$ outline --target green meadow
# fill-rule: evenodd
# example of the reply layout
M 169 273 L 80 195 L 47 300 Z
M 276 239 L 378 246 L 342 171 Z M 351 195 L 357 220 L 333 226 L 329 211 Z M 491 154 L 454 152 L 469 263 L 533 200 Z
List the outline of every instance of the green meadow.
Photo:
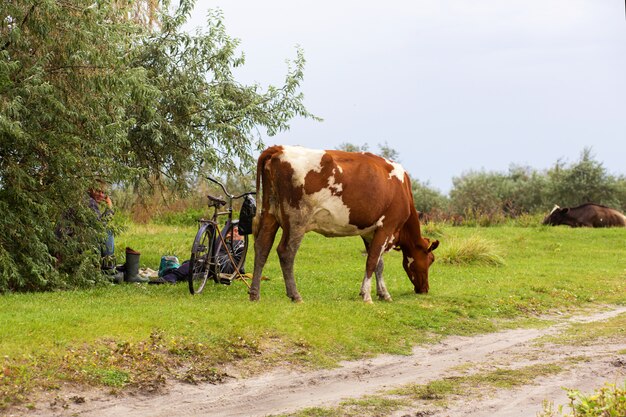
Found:
M 363 303 L 358 294 L 364 271 L 365 258 L 360 238 L 328 239 L 315 234 L 306 235 L 296 259 L 296 281 L 304 302 L 296 305 L 287 298 L 275 250 L 266 264 L 259 303 L 249 303 L 246 284 L 238 281 L 229 286 L 210 283 L 201 295 L 190 296 L 186 283 L 171 285 L 128 284 L 103 286 L 89 290 L 43 293 L 0 295 L 0 351 L 3 363 L 0 369 L 0 409 L 15 403 L 29 403 L 35 387 L 54 390 L 66 381 L 116 390 L 153 387 L 170 378 L 191 382 L 221 380 L 225 364 L 236 364 L 245 373 L 255 373 L 273 366 L 331 367 L 341 360 L 361 358 L 382 353 L 407 354 L 415 344 L 432 342 L 446 335 L 470 335 L 514 326 L 539 325 L 541 314 L 570 312 L 612 304 L 626 304 L 626 229 L 573 229 L 565 227 L 528 227 L 504 226 L 481 228 L 440 226 L 425 227 L 425 234 L 442 241 L 430 272 L 430 294 L 416 295 L 401 265 L 401 253 L 393 251 L 385 255 L 385 280 L 394 302 Z M 196 230 L 192 227 L 153 225 L 131 225 L 116 241 L 120 258 L 126 245 L 140 251 L 142 266 L 158 269 L 160 256 L 172 254 L 186 260 Z M 251 271 L 254 250 L 250 251 L 246 268 Z

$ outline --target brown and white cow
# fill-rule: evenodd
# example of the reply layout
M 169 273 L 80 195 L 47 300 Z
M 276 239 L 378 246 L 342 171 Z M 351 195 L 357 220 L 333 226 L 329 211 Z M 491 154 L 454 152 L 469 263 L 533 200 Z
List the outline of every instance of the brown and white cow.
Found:
M 400 165 L 370 153 L 356 153 L 332 150 L 323 151 L 291 146 L 274 146 L 265 150 L 258 159 L 257 172 L 257 192 L 261 192 L 261 206 L 254 220 L 255 254 L 254 274 L 250 291 L 250 301 L 259 300 L 261 274 L 279 227 L 283 229 L 282 237 L 277 249 L 288 297 L 297 302 L 302 301 L 294 280 L 294 259 L 305 232 L 314 231 L 328 237 L 361 236 L 367 250 L 366 270 L 360 292 L 365 302 L 371 302 L 371 278 L 375 273 L 377 294 L 380 299 L 392 301 L 382 277 L 383 263 L 382 254 L 393 248 L 402 250 L 404 268 L 417 293 L 428 293 L 428 270 L 434 259 L 432 252 L 439 245 L 439 241 L 431 241 L 421 235 L 418 213 L 414 206 L 409 177 Z

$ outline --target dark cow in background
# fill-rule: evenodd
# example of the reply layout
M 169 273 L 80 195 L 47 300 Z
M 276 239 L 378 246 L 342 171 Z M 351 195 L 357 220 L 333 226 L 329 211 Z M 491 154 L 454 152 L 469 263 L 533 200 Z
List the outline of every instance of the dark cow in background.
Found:
M 261 274 L 279 227 L 283 229 L 282 237 L 277 249 L 288 297 L 297 302 L 302 301 L 294 280 L 294 259 L 305 232 L 314 231 L 328 237 L 362 236 L 367 252 L 366 270 L 360 292 L 365 302 L 371 302 L 371 278 L 375 273 L 377 294 L 380 299 L 391 301 L 382 276 L 383 265 L 382 254 L 393 248 L 402 250 L 404 268 L 417 293 L 428 293 L 428 270 L 434 259 L 432 252 L 440 243 L 422 237 L 417 211 L 414 206 L 409 177 L 400 165 L 370 153 L 356 153 L 330 150 L 326 151 L 290 146 L 274 146 L 265 150 L 258 159 L 256 191 L 261 193 L 261 207 L 256 216 L 253 231 L 255 239 L 255 259 L 253 279 L 250 291 L 250 301 L 259 300 Z
M 585 204 L 571 208 L 560 208 L 557 204 L 553 209 L 543 220 L 543 225 L 568 225 L 572 227 L 626 227 L 626 217 L 618 211 L 605 206 L 591 203 Z

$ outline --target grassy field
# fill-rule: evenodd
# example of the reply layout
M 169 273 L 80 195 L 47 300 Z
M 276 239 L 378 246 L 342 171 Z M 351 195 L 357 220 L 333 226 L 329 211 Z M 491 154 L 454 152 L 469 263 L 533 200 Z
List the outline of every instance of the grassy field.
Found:
M 505 226 L 488 228 L 442 227 L 430 229 L 441 242 L 430 275 L 430 294 L 416 295 L 401 266 L 401 253 L 393 252 L 385 255 L 385 281 L 394 301 L 364 304 L 358 295 L 365 262 L 359 238 L 327 239 L 315 234 L 307 235 L 296 258 L 296 279 L 304 304 L 292 304 L 287 297 L 274 250 L 263 274 L 270 279 L 261 283 L 261 302 L 249 303 L 245 284 L 237 282 L 230 286 L 210 284 L 200 296 L 189 296 L 186 284 L 155 286 L 140 284 L 109 286 L 83 291 L 34 294 L 7 294 L 0 297 L 0 349 L 3 365 L 0 369 L 0 409 L 14 402 L 28 402 L 35 386 L 54 389 L 66 381 L 116 388 L 158 386 L 166 377 L 189 381 L 220 380 L 223 364 L 234 361 L 251 373 L 279 364 L 299 366 L 333 366 L 338 360 L 351 359 L 382 353 L 408 353 L 412 345 L 428 342 L 449 334 L 474 334 L 534 322 L 538 314 L 557 311 L 563 312 L 605 304 L 626 304 L 626 231 L 622 229 L 583 229 Z M 116 242 L 121 258 L 125 245 L 140 251 L 142 265 L 157 269 L 161 255 L 172 254 L 186 260 L 196 230 L 184 227 L 132 225 Z M 471 256 L 481 250 L 489 256 Z

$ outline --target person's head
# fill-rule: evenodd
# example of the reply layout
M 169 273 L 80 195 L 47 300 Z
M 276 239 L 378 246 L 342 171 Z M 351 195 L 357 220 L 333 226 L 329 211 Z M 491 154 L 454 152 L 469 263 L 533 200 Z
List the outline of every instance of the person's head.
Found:
M 106 193 L 101 189 L 91 189 L 88 191 L 90 196 L 97 202 L 99 202 L 104 201 L 106 197 Z
M 104 201 L 106 199 L 108 186 L 103 180 L 97 180 L 93 188 L 90 188 L 88 191 L 89 195 L 97 202 Z
M 233 239 L 236 240 L 242 240 L 243 238 L 239 233 L 238 227 L 234 227 L 233 230 Z

